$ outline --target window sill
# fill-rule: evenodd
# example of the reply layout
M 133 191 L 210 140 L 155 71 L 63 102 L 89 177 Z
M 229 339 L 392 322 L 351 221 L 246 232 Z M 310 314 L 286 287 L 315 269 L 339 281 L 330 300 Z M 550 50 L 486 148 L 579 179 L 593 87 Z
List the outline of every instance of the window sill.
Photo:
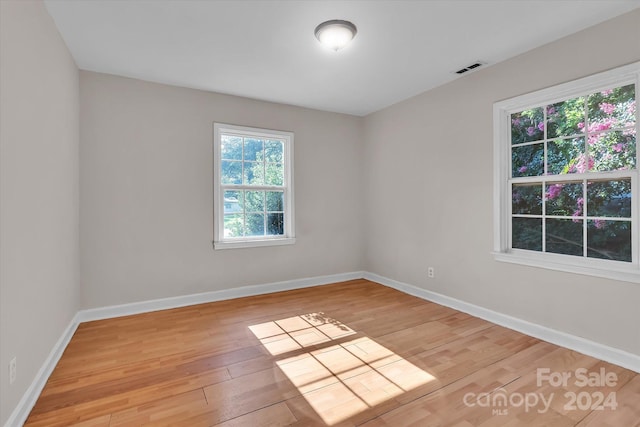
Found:
M 493 256 L 496 261 L 517 264 L 571 273 L 586 275 L 627 282 L 640 283 L 640 270 L 637 265 L 619 262 L 614 266 L 609 265 L 607 266 L 601 264 L 600 260 L 594 259 L 584 260 L 569 260 L 570 256 L 546 254 L 531 254 L 526 251 L 518 252 L 492 252 Z M 606 263 L 612 263 L 612 261 L 603 261 Z
M 258 247 L 274 246 L 289 245 L 295 244 L 296 240 L 295 238 L 274 238 L 272 239 L 248 240 L 227 241 L 217 242 L 213 241 L 213 246 L 215 250 L 237 249 L 241 248 Z

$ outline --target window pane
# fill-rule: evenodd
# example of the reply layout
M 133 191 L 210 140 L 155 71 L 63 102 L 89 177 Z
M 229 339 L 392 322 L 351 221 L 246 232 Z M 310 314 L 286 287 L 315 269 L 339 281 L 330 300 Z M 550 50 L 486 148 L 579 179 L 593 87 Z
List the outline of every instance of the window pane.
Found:
M 511 114 L 511 138 L 512 144 L 515 144 L 532 141 L 543 140 L 544 135 L 543 108 L 539 107 L 534 109 L 527 110 L 517 113 Z
M 265 143 L 265 161 L 270 162 L 282 162 L 283 160 L 284 145 L 282 141 L 277 141 L 267 140 Z
M 243 215 L 239 214 L 232 214 L 228 215 L 224 215 L 224 237 L 239 237 L 243 236 L 243 231 L 244 227 L 243 220 Z
M 579 97 L 547 106 L 548 134 L 547 138 L 554 138 L 562 136 L 569 136 L 581 133 L 584 133 L 585 117 L 585 97 Z
M 244 162 L 244 184 L 249 185 L 264 185 L 264 163 L 260 162 Z
M 267 163 L 265 167 L 266 167 L 266 171 L 265 182 L 266 185 L 283 185 L 284 168 L 283 164 L 279 163 Z
M 244 149 L 244 161 L 264 161 L 264 141 L 259 139 L 245 138 Z
M 512 177 L 535 176 L 543 175 L 544 171 L 543 158 L 544 160 L 544 148 L 543 144 L 533 144 L 531 145 L 521 146 L 512 148 Z
M 542 215 L 542 183 L 538 183 L 536 184 L 514 184 L 512 188 L 512 213 L 517 214 L 527 214 Z
M 635 168 L 636 148 L 636 134 L 634 129 L 610 132 L 589 135 L 588 141 L 589 147 L 589 154 L 593 159 L 590 163 L 590 169 L 598 171 L 626 170 Z
M 224 214 L 236 213 L 240 213 L 243 211 L 242 206 L 243 206 L 242 195 L 242 191 L 224 191 Z
M 245 219 L 246 223 L 246 230 L 245 234 L 248 236 L 260 236 L 264 235 L 264 214 L 247 214 Z
M 631 179 L 619 179 L 621 180 L 601 181 L 596 181 L 588 182 L 587 191 L 587 202 L 588 216 L 613 217 L 620 217 L 631 218 Z
M 221 158 L 224 160 L 242 160 L 242 138 L 240 137 L 225 135 L 221 135 Z
M 571 216 L 578 217 L 583 215 L 583 207 L 584 203 L 583 192 L 583 186 L 582 182 L 550 182 L 546 184 L 545 196 L 546 200 L 546 214 L 556 216 Z
M 288 175 L 292 169 L 293 133 L 275 130 L 251 128 L 215 122 L 214 127 L 214 190 L 214 249 L 230 247 L 246 247 L 267 245 L 282 243 L 273 237 L 281 238 L 287 235 L 287 230 L 293 230 L 293 223 L 290 223 L 292 193 L 289 187 L 294 177 Z M 224 244 L 232 241 L 231 245 Z
M 584 138 L 559 139 L 548 141 L 547 150 L 547 172 L 552 175 L 560 174 L 577 173 L 580 160 L 584 158 Z M 584 166 L 581 166 L 584 172 Z
M 221 179 L 223 184 L 242 184 L 242 162 L 234 161 L 227 161 L 225 160 L 221 162 Z
M 561 254 L 583 256 L 583 220 L 557 219 L 546 219 L 546 252 L 557 253 Z
M 512 218 L 512 248 L 533 250 L 538 251 L 542 251 L 542 219 L 536 218 Z
M 589 220 L 587 226 L 587 241 L 588 247 L 587 255 L 588 257 L 631 262 L 631 221 L 617 221 Z
M 589 132 L 594 132 L 606 130 L 613 128 L 626 127 L 632 127 L 635 123 L 635 86 L 629 85 L 591 94 L 588 98 Z
M 260 213 L 264 212 L 264 203 L 265 191 L 245 191 L 245 210 L 247 213 L 252 212 L 260 212 Z
M 284 235 L 284 218 L 283 213 L 269 213 L 267 216 L 267 235 Z
M 266 210 L 272 212 L 282 212 L 284 209 L 284 192 L 276 192 L 270 191 L 266 193 Z

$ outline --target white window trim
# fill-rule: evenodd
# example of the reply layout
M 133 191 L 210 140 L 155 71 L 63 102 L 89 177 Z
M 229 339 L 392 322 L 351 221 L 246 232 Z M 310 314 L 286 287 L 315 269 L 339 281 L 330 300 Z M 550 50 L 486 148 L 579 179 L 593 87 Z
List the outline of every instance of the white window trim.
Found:
M 214 123 L 213 165 L 214 173 L 213 179 L 214 187 L 213 193 L 214 201 L 214 238 L 213 245 L 215 250 L 287 245 L 295 244 L 294 190 L 293 185 L 293 156 L 294 134 L 290 132 L 264 129 L 219 123 Z M 264 138 L 271 138 L 285 141 L 284 148 L 284 195 L 285 199 L 284 216 L 284 236 L 267 236 L 224 239 L 224 222 L 223 218 L 224 196 L 224 191 L 221 191 L 221 136 L 224 132 Z
M 640 99 L 640 61 L 612 70 L 495 103 L 493 109 L 494 147 L 494 184 L 493 197 L 494 241 L 493 255 L 495 260 L 505 262 L 631 282 L 640 283 L 640 216 L 640 192 L 638 188 L 639 181 L 640 155 L 638 138 L 640 137 L 640 108 L 636 107 L 636 150 L 637 156 L 636 169 L 631 172 L 632 186 L 632 214 L 633 222 L 632 235 L 633 259 L 630 263 L 532 251 L 512 249 L 510 243 L 511 197 L 508 183 L 511 169 L 509 129 L 509 118 L 511 113 L 554 103 L 587 93 L 632 83 L 636 83 L 636 100 Z

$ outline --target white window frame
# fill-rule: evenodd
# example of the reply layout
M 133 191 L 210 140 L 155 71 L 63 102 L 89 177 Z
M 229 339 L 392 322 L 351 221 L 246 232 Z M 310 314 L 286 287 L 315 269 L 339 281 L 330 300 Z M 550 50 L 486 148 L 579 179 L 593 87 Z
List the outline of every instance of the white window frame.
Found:
M 214 147 L 213 151 L 214 159 L 214 175 L 213 179 L 214 185 L 214 239 L 213 243 L 214 249 L 231 249 L 253 247 L 288 245 L 295 244 L 293 173 L 293 154 L 294 134 L 291 132 L 250 127 L 219 123 L 214 123 Z M 283 165 L 284 169 L 283 186 L 253 185 L 232 185 L 222 184 L 221 175 L 221 138 L 222 134 L 284 141 Z M 229 189 L 248 190 L 273 190 L 284 191 L 284 234 L 276 236 L 255 236 L 224 238 L 224 191 Z
M 640 135 L 640 108 L 636 107 L 636 169 L 621 173 L 626 177 L 631 177 L 632 195 L 632 262 L 615 261 L 525 250 L 511 248 L 511 221 L 512 211 L 510 184 L 511 175 L 510 140 L 510 115 L 523 110 L 547 105 L 586 94 L 634 83 L 636 90 L 636 102 L 640 97 L 640 61 L 625 66 L 587 77 L 495 103 L 493 107 L 494 149 L 494 189 L 493 196 L 494 242 L 493 254 L 495 260 L 499 261 L 631 282 L 640 283 L 640 220 L 639 216 L 640 200 L 639 181 L 640 153 L 638 139 Z M 593 173 L 593 178 L 605 176 L 611 178 L 621 174 L 616 171 L 603 173 Z M 544 176 L 535 177 L 537 181 L 558 181 L 558 175 L 550 175 L 548 179 Z M 559 180 L 565 179 L 563 174 Z M 570 174 L 566 179 L 571 180 Z

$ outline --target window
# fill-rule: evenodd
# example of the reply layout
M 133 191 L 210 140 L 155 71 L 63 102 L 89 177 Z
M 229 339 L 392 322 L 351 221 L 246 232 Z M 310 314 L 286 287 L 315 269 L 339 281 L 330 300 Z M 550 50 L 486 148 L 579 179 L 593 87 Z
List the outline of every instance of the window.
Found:
M 214 248 L 219 249 L 290 244 L 294 243 L 292 163 L 293 155 L 293 133 L 262 129 L 214 123 Z
M 636 105 L 640 71 L 640 62 L 614 70 L 494 104 L 494 253 L 497 260 L 636 282 L 640 282 L 639 256 L 638 181 L 637 156 L 638 113 Z

